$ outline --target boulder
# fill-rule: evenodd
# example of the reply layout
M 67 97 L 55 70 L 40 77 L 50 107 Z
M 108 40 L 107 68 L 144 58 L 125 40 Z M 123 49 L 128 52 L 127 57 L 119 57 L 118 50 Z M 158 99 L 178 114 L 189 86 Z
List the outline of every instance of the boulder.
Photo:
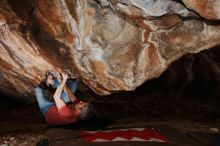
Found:
M 100 0 L 78 0 L 74 1 L 70 0 L 41 0 L 37 1 L 25 0 L 21 5 L 19 0 L 4 0 L 0 2 L 0 73 L 1 77 L 0 82 L 0 92 L 29 101 L 34 100 L 34 88 L 42 81 L 47 70 L 59 68 L 69 73 L 70 77 L 78 77 L 95 92 L 100 95 L 106 95 L 121 91 L 129 91 L 134 90 L 146 81 L 160 76 L 167 68 L 171 63 L 188 53 L 197 53 L 203 50 L 211 48 L 220 44 L 220 24 L 218 24 L 220 5 L 218 1 L 211 0 L 205 4 L 205 0 L 201 0 L 200 2 L 184 0 L 180 2 L 169 0 Z

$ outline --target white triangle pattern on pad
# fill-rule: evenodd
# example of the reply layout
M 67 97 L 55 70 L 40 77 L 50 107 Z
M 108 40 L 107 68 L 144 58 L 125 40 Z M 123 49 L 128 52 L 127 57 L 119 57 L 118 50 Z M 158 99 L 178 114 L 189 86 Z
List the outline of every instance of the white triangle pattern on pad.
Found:
M 93 142 L 104 142 L 119 141 L 142 141 L 157 142 L 165 142 L 165 141 L 155 138 L 151 138 L 147 140 L 136 137 L 134 137 L 130 140 L 129 140 L 125 138 L 119 137 L 114 138 L 116 139 L 111 140 L 101 139 L 99 138 L 92 141 Z

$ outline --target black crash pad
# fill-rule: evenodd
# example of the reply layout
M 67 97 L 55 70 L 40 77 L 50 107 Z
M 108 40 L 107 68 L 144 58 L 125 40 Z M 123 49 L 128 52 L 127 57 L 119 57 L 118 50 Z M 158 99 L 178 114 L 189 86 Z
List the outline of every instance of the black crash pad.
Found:
M 187 135 L 199 143 L 203 145 L 214 145 L 214 141 L 215 141 L 218 135 L 218 134 L 203 133 L 197 132 L 188 132 Z
M 158 132 L 166 137 L 169 140 L 166 142 L 158 142 L 128 141 L 123 141 L 103 142 L 91 142 L 83 141 L 81 136 L 80 133 L 81 130 L 72 128 L 52 128 L 48 129 L 47 134 L 48 140 L 50 145 L 53 146 L 75 145 L 76 146 L 114 146 L 118 145 L 125 146 L 203 146 L 203 145 L 189 136 L 168 125 L 153 125 L 149 126 L 149 125 L 144 128 L 148 128 Z M 119 127 L 118 128 L 110 129 L 102 129 L 105 130 L 111 130 L 124 129 Z

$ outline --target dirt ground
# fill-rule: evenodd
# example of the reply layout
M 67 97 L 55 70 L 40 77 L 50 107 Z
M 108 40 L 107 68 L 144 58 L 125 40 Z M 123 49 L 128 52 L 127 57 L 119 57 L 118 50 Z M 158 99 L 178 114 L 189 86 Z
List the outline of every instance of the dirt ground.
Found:
M 23 105 L 7 105 L 2 103 L 0 112 L 1 118 L 0 127 L 0 146 L 34 146 L 40 141 L 47 138 L 46 132 L 48 128 L 39 112 L 37 104 Z M 179 130 L 183 132 L 190 131 L 199 132 L 212 133 L 220 131 L 214 131 L 209 128 L 215 128 L 220 129 L 220 124 L 215 124 L 207 118 L 207 121 L 199 122 L 190 120 L 190 117 L 184 119 L 178 118 L 174 119 L 168 118 L 167 119 L 163 117 L 160 118 L 164 120 L 144 118 L 139 116 L 132 116 L 134 117 L 128 116 L 122 116 L 124 117 L 115 119 L 111 122 L 106 125 L 107 128 L 124 127 L 139 127 L 147 125 L 158 124 L 167 124 L 173 126 Z M 161 110 L 161 116 L 167 116 L 162 114 Z
M 46 139 L 46 129 L 42 129 L 38 130 L 34 129 L 36 128 L 35 125 L 26 125 L 26 128 L 33 128 L 33 129 L 28 131 L 26 130 L 19 130 L 20 127 L 18 127 L 15 129 L 14 129 L 15 131 L 8 132 L 4 134 L 1 134 L 0 139 L 0 145 L 4 145 L 15 146 L 32 146 L 36 145 L 36 143 L 44 139 Z M 10 129 L 11 127 L 15 128 L 16 125 L 14 125 L 8 124 L 4 126 L 6 126 Z M 0 125 L 2 125 L 1 123 Z
M 107 128 L 140 127 L 147 125 L 160 124 L 167 124 L 176 128 L 184 133 L 190 131 L 197 132 L 214 133 L 219 132 L 220 126 L 220 112 L 219 105 L 220 101 L 219 98 L 200 98 L 199 96 L 195 96 L 195 98 L 189 98 L 177 97 L 173 95 L 174 91 L 169 91 L 165 89 L 151 90 L 153 89 L 146 90 L 147 85 L 142 87 L 133 92 L 126 92 L 104 97 L 98 96 L 90 91 L 84 92 L 79 96 L 88 98 L 96 108 L 97 112 L 97 117 L 105 119 L 109 122 L 103 125 Z M 0 146 L 34 146 L 38 142 L 47 138 L 46 134 L 48 127 L 45 122 L 43 117 L 40 113 L 37 103 L 33 104 L 26 104 L 5 98 L 0 96 Z M 99 124 L 98 120 L 96 124 Z
M 40 141 L 47 139 L 46 130 L 47 132 L 47 127 L 43 124 L 28 124 L 20 125 L 10 124 L 6 124 L 0 123 L 0 126 L 7 127 L 8 131 L 6 129 L 3 134 L 1 129 L 0 134 L 0 145 L 3 146 L 8 146 L 34 146 Z M 195 132 L 214 133 L 218 132 L 219 134 L 219 131 L 213 131 L 209 129 L 211 128 L 215 128 L 219 129 L 220 127 L 220 126 L 215 126 L 208 124 L 204 124 L 188 121 L 167 121 L 163 122 L 157 121 L 152 121 L 150 122 L 143 119 L 142 120 L 138 119 L 121 119 L 121 120 L 109 125 L 108 128 L 122 127 L 126 126 L 127 127 L 139 127 L 148 125 L 159 124 L 167 124 L 174 127 L 183 132 L 187 132 L 191 131 Z
M 38 108 L 36 104 L 31 104 L 29 105 L 11 100 L 7 98 L 1 97 L 0 104 L 0 135 L 0 145 L 11 146 L 27 146 L 36 145 L 37 142 L 41 140 L 46 138 L 46 130 L 47 126 L 44 122 L 43 118 L 40 114 Z

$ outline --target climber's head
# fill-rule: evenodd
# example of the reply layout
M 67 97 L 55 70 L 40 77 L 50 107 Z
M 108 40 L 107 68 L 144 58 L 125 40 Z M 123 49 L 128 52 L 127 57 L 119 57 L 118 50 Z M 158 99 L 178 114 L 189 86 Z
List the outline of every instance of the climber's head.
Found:
M 80 120 L 87 120 L 93 117 L 94 115 L 95 117 L 95 110 L 93 105 L 90 105 L 92 104 L 87 102 L 81 101 L 79 101 L 79 102 L 75 104 L 75 114 L 78 118 Z

